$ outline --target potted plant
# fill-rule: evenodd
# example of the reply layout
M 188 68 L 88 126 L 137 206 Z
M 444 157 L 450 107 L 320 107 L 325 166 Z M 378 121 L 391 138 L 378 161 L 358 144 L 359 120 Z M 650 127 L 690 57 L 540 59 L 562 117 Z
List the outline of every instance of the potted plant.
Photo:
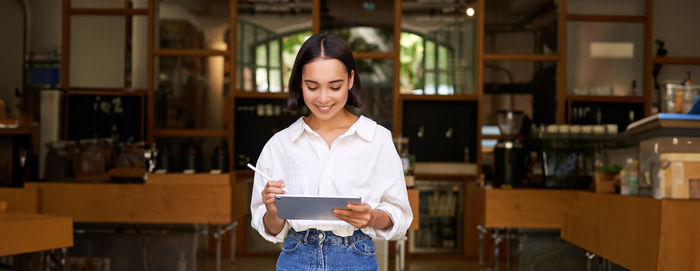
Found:
M 615 164 L 605 164 L 595 170 L 594 177 L 594 181 L 591 186 L 591 190 L 596 193 L 614 193 L 616 184 L 619 182 L 619 173 L 622 169 L 622 166 Z

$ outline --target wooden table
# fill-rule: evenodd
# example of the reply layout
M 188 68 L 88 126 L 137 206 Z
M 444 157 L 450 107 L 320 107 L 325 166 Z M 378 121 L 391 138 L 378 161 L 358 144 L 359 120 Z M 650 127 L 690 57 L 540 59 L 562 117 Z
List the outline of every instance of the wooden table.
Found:
M 649 198 L 580 192 L 565 213 L 561 233 L 563 239 L 631 270 L 700 270 L 700 200 L 660 200 Z
M 217 271 L 220 266 L 221 236 L 227 231 L 235 232 L 235 227 L 238 220 L 243 218 L 246 209 L 239 207 L 248 205 L 246 196 L 248 188 L 245 182 L 232 182 L 229 174 L 148 174 L 146 184 L 84 183 L 66 183 L 34 182 L 26 183 L 24 188 L 0 188 L 0 200 L 8 200 L 8 211 L 12 211 L 13 207 L 25 210 L 33 209 L 42 214 L 71 217 L 75 222 L 84 223 L 164 224 L 210 224 L 217 229 L 208 232 L 216 238 L 217 260 Z M 231 260 L 233 265 L 235 249 L 231 249 Z M 235 245 L 235 235 L 231 234 L 231 243 Z
M 11 212 L 0 212 L 0 256 L 4 256 L 62 248 L 73 246 L 73 227 L 70 217 L 45 215 L 21 212 Z

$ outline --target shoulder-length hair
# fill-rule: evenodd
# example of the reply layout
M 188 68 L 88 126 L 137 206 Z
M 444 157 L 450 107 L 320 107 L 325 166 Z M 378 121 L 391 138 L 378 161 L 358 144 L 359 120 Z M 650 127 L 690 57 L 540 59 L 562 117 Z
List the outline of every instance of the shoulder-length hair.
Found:
M 318 33 L 313 35 L 303 43 L 296 57 L 291 73 L 289 81 L 289 89 L 286 108 L 285 106 L 286 111 L 296 112 L 305 105 L 303 97 L 301 77 L 304 65 L 318 58 L 325 59 L 336 59 L 343 63 L 349 76 L 354 70 L 353 86 L 348 92 L 348 99 L 345 106 L 352 106 L 358 108 L 363 106 L 359 98 L 359 93 L 361 89 L 361 84 L 358 71 L 351 50 L 345 41 L 335 34 L 329 33 Z

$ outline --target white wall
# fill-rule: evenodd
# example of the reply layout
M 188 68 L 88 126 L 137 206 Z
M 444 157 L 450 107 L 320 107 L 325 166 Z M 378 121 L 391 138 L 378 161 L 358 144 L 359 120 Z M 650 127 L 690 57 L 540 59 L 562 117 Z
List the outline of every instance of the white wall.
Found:
M 61 46 L 61 29 L 62 23 L 61 19 L 62 9 L 61 1 L 53 0 L 29 0 L 31 7 L 32 17 L 31 24 L 31 44 L 30 51 L 34 53 L 42 53 L 57 52 Z

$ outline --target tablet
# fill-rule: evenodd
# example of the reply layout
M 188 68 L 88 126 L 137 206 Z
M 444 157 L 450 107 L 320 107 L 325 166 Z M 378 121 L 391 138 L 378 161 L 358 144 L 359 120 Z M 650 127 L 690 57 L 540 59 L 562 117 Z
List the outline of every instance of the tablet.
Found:
M 275 196 L 275 200 L 278 216 L 281 219 L 325 220 L 339 220 L 332 215 L 333 209 L 338 208 L 343 209 L 347 209 L 347 203 L 352 202 L 361 203 L 361 196 L 319 196 L 301 195 L 279 194 Z

